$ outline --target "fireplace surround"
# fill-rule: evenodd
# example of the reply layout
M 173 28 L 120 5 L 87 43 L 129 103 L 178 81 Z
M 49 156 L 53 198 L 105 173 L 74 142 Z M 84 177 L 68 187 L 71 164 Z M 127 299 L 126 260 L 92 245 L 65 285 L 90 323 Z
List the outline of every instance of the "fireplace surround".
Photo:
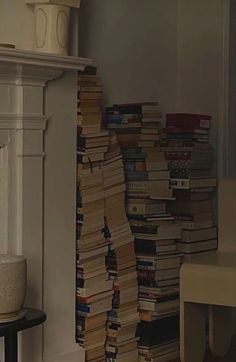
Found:
M 29 332 L 24 332 L 19 342 L 19 358 L 24 362 L 73 362 L 83 361 L 83 351 L 75 344 L 75 265 L 76 157 L 77 71 L 91 64 L 91 60 L 82 58 L 58 56 L 34 52 L 0 49 L 0 203 L 0 253 L 22 254 L 27 258 L 28 268 L 28 288 L 26 305 L 42 309 L 48 314 L 48 319 L 44 326 Z

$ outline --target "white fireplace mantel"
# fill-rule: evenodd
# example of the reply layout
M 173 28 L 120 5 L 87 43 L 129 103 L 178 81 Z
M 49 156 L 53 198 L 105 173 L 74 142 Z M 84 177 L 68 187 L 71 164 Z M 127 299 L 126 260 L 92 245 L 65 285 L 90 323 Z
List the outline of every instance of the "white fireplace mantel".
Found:
M 55 69 L 68 70 L 83 70 L 85 66 L 92 64 L 90 59 L 68 56 L 59 56 L 47 53 L 26 51 L 22 50 L 9 49 L 5 48 L 0 48 L 0 62 L 9 64 L 11 63 L 20 65 L 24 64 L 28 66 L 31 65 L 46 68 L 46 67 Z
M 76 162 L 76 75 L 78 70 L 82 70 L 92 62 L 88 59 L 60 56 L 31 52 L 0 49 L 0 247 L 0 252 L 22 254 L 28 259 L 28 288 L 26 305 L 44 309 L 48 317 L 46 324 L 32 331 L 24 332 L 19 347 L 19 357 L 22 362 L 77 362 L 83 360 L 83 353 L 75 342 L 75 222 Z

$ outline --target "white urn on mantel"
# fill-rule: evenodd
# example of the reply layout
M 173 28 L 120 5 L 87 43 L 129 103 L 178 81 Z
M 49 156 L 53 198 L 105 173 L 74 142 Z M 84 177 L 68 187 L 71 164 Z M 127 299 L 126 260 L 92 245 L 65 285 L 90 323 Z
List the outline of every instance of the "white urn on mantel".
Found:
M 5 254 L 0 254 L 0 323 L 11 322 L 19 319 L 24 316 L 24 312 L 23 308 L 25 299 L 26 292 L 27 276 L 27 268 L 26 259 L 22 256 L 13 255 Z
M 26 0 L 26 3 L 29 4 L 34 5 L 35 11 L 35 50 L 43 52 L 53 53 L 59 55 L 68 55 L 69 28 L 70 18 L 70 8 L 80 8 L 80 0 Z

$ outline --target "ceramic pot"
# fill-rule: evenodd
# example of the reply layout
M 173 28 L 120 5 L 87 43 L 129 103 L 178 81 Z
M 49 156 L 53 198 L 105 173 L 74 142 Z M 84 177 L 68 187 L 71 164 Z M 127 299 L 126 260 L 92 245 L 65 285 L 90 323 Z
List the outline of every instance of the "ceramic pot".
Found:
M 22 314 L 22 309 L 24 304 L 26 292 L 27 276 L 27 268 L 26 259 L 22 256 L 0 254 L 0 323 L 19 319 L 20 314 Z
M 70 8 L 65 6 L 48 4 L 39 4 L 35 6 L 35 50 L 43 52 L 53 53 L 59 55 L 68 55 L 68 44 L 69 28 Z

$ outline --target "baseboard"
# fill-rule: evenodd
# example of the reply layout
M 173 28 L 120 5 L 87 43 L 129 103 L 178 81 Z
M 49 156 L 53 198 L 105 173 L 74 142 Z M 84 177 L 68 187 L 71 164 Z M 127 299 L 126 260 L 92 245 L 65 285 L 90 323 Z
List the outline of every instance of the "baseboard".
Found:
M 43 360 L 43 362 L 84 362 L 85 360 L 84 351 L 81 347 L 81 349 L 77 349 L 76 351 L 69 352 L 64 354 L 51 356 L 46 356 Z

